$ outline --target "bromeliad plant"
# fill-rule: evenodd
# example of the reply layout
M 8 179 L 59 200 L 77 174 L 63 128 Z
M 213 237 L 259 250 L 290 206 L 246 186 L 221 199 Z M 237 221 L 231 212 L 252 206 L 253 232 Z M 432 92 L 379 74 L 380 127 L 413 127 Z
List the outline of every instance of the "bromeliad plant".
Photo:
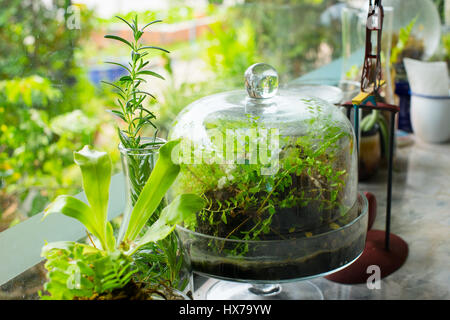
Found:
M 122 241 L 117 242 L 111 224 L 107 219 L 107 211 L 111 173 L 111 161 L 106 153 L 96 151 L 87 146 L 74 154 L 75 161 L 81 168 L 84 189 L 88 203 L 71 196 L 60 196 L 45 209 L 44 218 L 53 213 L 60 213 L 78 220 L 86 227 L 91 244 L 86 244 L 70 241 L 57 242 L 46 244 L 42 250 L 42 256 L 47 259 L 45 266 L 48 271 L 48 280 L 44 288 L 51 296 L 43 296 L 44 299 L 113 299 L 117 298 L 140 299 L 147 299 L 153 291 L 148 285 L 133 281 L 133 276 L 136 271 L 133 255 L 144 245 L 166 238 L 174 229 L 176 224 L 188 219 L 204 207 L 204 201 L 198 196 L 191 194 L 182 194 L 160 212 L 159 218 L 143 233 L 144 227 L 159 205 L 165 194 L 179 173 L 180 167 L 171 160 L 172 150 L 180 141 L 170 141 L 160 148 L 160 155 L 155 167 L 132 211 L 125 229 L 126 231 Z M 99 241 L 93 241 L 92 236 Z

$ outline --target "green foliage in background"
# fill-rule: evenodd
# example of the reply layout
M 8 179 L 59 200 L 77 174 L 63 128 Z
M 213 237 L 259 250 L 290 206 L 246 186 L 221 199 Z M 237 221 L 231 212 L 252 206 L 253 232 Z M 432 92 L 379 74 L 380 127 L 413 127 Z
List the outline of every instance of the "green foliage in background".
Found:
M 243 74 L 250 65 L 263 61 L 273 65 L 279 72 L 284 82 L 307 72 L 340 56 L 341 50 L 341 40 L 339 31 L 340 19 L 330 21 L 331 25 L 322 25 L 320 21 L 322 12 L 338 2 L 334 1 L 310 0 L 312 1 L 286 1 L 281 5 L 262 1 L 226 8 L 217 5 L 220 1 L 208 6 L 206 13 L 215 20 L 206 35 L 198 36 L 194 45 L 185 45 L 168 46 L 172 51 L 176 51 L 175 55 L 164 55 L 163 63 L 166 73 L 163 74 L 168 82 L 157 101 L 149 101 L 157 118 L 154 123 L 159 127 L 161 137 L 165 137 L 176 115 L 191 102 L 203 96 L 222 91 L 243 87 Z M 180 82 L 180 73 L 172 71 L 173 62 L 182 67 L 200 59 L 206 63 L 206 70 L 197 70 L 205 74 L 204 79 L 193 81 L 189 78 Z M 141 12 L 137 14 L 141 21 L 163 17 L 165 23 L 172 23 L 170 13 L 165 16 Z M 317 53 L 324 48 L 327 53 L 321 58 Z M 123 16 L 133 19 L 135 13 L 130 13 Z M 179 10 L 174 6 L 172 10 L 183 12 L 184 5 Z M 193 17 L 187 15 L 186 21 Z
M 237 27 L 230 24 L 228 19 L 223 19 L 225 22 L 217 22 L 211 26 L 211 32 L 207 37 L 206 60 L 212 70 L 217 76 L 219 81 L 227 83 L 231 88 L 238 87 L 242 87 L 243 83 L 243 74 L 247 68 L 261 59 L 257 51 L 255 39 L 256 36 L 251 19 L 245 19 Z
M 450 34 L 448 34 L 443 36 L 443 44 L 445 51 L 445 58 L 448 63 L 450 63 Z
M 220 88 L 217 86 L 217 82 L 212 83 L 207 81 L 197 81 L 193 82 L 185 81 L 177 81 L 175 73 L 172 67 L 173 59 L 169 54 L 163 54 L 163 62 L 167 84 L 162 92 L 162 94 L 158 101 L 152 101 L 153 107 L 158 118 L 155 121 L 156 126 L 159 128 L 160 136 L 166 139 L 170 130 L 174 120 L 181 110 L 191 103 L 205 96 L 222 90 L 226 90 L 226 88 Z
M 341 55 L 340 21 L 331 19 L 323 25 L 321 19 L 325 10 L 332 6 L 337 1 L 311 0 L 309 1 L 281 1 L 274 3 L 270 1 L 246 1 L 245 4 L 229 8 L 218 16 L 221 26 L 213 27 L 209 40 L 212 45 L 208 49 L 208 62 L 212 69 L 219 77 L 236 76 L 241 78 L 247 67 L 256 62 L 265 62 L 275 67 L 285 82 L 317 68 L 318 65 L 327 63 Z M 325 57 L 320 57 L 318 52 L 326 52 Z
M 37 75 L 48 78 L 52 81 L 60 84 L 71 85 L 76 81 L 76 67 L 74 55 L 78 45 L 83 36 L 89 34 L 92 27 L 91 21 L 93 13 L 85 9 L 80 10 L 79 23 L 80 29 L 68 29 L 71 17 L 68 8 L 70 1 L 62 0 L 54 0 L 49 7 L 38 1 L 0 0 L 1 9 L 0 14 L 0 57 L 0 79 L 8 79 L 33 75 Z
M 398 40 L 396 37 L 396 43 L 392 50 L 391 55 L 390 64 L 402 63 L 403 59 L 404 52 L 407 47 L 415 44 L 410 42 L 412 41 L 411 33 L 417 21 L 418 16 L 417 16 L 411 20 L 409 24 L 403 28 L 399 29 Z
M 120 14 L 122 18 L 128 21 L 132 20 L 137 15 L 139 21 L 148 21 L 164 19 L 164 23 L 170 24 L 177 23 L 194 19 L 195 15 L 194 8 L 184 5 L 180 5 L 178 6 L 172 6 L 165 10 L 149 10 L 136 13 L 137 12 L 130 12 L 126 14 Z M 98 20 L 102 23 L 107 25 L 112 23 L 116 23 L 118 21 L 114 18 L 108 19 L 103 19 L 99 18 Z
M 2 221 L 3 213 L 13 210 L 25 217 L 42 211 L 49 198 L 57 194 L 78 188 L 80 181 L 76 177 L 76 170 L 72 161 L 72 150 L 79 149 L 82 145 L 93 142 L 101 119 L 99 113 L 102 106 L 101 98 L 97 97 L 95 89 L 88 80 L 84 71 L 78 67 L 77 57 L 82 40 L 90 34 L 92 13 L 85 9 L 79 10 L 79 16 L 72 16 L 68 7 L 71 1 L 55 0 L 46 5 L 39 1 L 0 1 L 0 102 L 0 229 L 4 229 L 10 221 Z M 78 25 L 81 29 L 71 28 L 71 22 L 74 18 L 79 19 Z M 18 221 L 17 214 L 14 223 Z
M 22 201 L 31 195 L 31 205 L 24 214 L 30 215 L 40 212 L 48 199 L 59 192 L 70 190 L 80 182 L 74 177 L 74 168 L 72 164 L 71 150 L 91 141 L 99 123 L 96 119 L 89 117 L 87 113 L 80 110 L 76 110 L 58 114 L 56 109 L 63 97 L 62 91 L 52 85 L 49 80 L 38 76 L 29 77 L 0 81 L 0 172 L 3 178 L 3 190 L 6 194 L 15 196 Z

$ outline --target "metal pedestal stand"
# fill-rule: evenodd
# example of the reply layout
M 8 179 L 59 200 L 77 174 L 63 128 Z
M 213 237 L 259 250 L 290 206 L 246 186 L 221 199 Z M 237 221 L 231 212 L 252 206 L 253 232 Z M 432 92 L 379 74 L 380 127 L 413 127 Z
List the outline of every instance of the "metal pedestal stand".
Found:
M 352 104 L 341 105 L 348 108 L 354 108 L 355 114 L 355 129 L 359 131 L 359 113 L 361 108 L 366 109 L 375 109 L 387 111 L 391 112 L 388 164 L 387 202 L 386 211 L 386 222 L 385 231 L 377 230 L 368 230 L 365 249 L 361 257 L 348 267 L 340 271 L 325 277 L 329 280 L 344 284 L 351 284 L 366 283 L 371 274 L 367 274 L 369 266 L 379 266 L 382 279 L 397 270 L 404 264 L 408 255 L 408 246 L 405 241 L 390 232 L 392 193 L 393 161 L 395 130 L 395 124 L 396 114 L 400 111 L 397 106 L 376 102 L 374 96 L 370 94 L 362 93 L 352 101 Z M 357 134 L 357 145 L 359 145 L 358 132 Z
M 392 192 L 393 157 L 394 149 L 395 127 L 396 114 L 400 111 L 398 106 L 391 105 L 380 102 L 379 91 L 386 81 L 382 81 L 381 66 L 381 42 L 383 27 L 384 11 L 381 0 L 369 0 L 369 11 L 366 28 L 366 46 L 364 63 L 361 80 L 361 93 L 353 99 L 351 104 L 344 104 L 348 115 L 353 107 L 355 116 L 354 123 L 359 154 L 359 119 L 360 109 L 381 110 L 391 112 L 388 163 L 388 184 L 387 193 L 386 224 L 385 231 L 375 230 L 368 230 L 365 249 L 359 259 L 348 267 L 325 278 L 329 280 L 345 284 L 366 283 L 369 277 L 368 268 L 374 266 L 379 268 L 382 279 L 400 268 L 404 263 L 408 255 L 408 245 L 399 237 L 390 232 Z M 372 43 L 373 38 L 377 40 L 376 48 Z

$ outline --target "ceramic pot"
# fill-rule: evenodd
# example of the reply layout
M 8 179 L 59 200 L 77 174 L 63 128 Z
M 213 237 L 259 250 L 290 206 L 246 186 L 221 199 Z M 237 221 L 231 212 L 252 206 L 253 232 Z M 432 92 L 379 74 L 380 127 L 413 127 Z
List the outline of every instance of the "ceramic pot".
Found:
M 359 160 L 359 180 L 362 181 L 367 180 L 374 176 L 377 173 L 381 163 L 381 148 L 380 139 L 379 126 L 376 124 L 371 131 L 361 133 L 360 147 Z
M 450 140 L 450 97 L 432 97 L 413 94 L 411 100 L 411 119 L 413 130 L 416 136 L 421 140 L 428 143 L 444 143 Z

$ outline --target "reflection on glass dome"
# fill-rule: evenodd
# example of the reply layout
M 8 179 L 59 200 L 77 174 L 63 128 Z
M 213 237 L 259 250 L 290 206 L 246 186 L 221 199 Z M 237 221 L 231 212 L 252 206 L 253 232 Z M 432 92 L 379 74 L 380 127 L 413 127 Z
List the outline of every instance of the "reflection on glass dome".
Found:
M 399 37 L 400 30 L 406 28 L 410 25 L 413 25 L 411 36 L 407 50 L 404 56 L 418 59 L 428 59 L 435 53 L 439 46 L 441 29 L 441 24 L 439 14 L 435 4 L 430 0 L 382 0 L 382 3 L 385 8 L 390 7 L 394 8 L 393 31 L 393 40 L 395 45 Z M 367 10 L 368 8 L 368 1 L 364 0 L 345 0 L 350 6 Z
M 400 30 L 405 28 L 410 25 L 414 25 L 409 42 L 406 49 L 410 53 L 405 53 L 404 56 L 419 59 L 428 59 L 435 53 L 438 48 L 440 40 L 441 26 L 439 14 L 437 8 L 431 0 L 383 0 L 383 6 L 394 7 L 394 20 L 393 29 L 394 33 L 393 37 L 394 43 L 400 34 Z

